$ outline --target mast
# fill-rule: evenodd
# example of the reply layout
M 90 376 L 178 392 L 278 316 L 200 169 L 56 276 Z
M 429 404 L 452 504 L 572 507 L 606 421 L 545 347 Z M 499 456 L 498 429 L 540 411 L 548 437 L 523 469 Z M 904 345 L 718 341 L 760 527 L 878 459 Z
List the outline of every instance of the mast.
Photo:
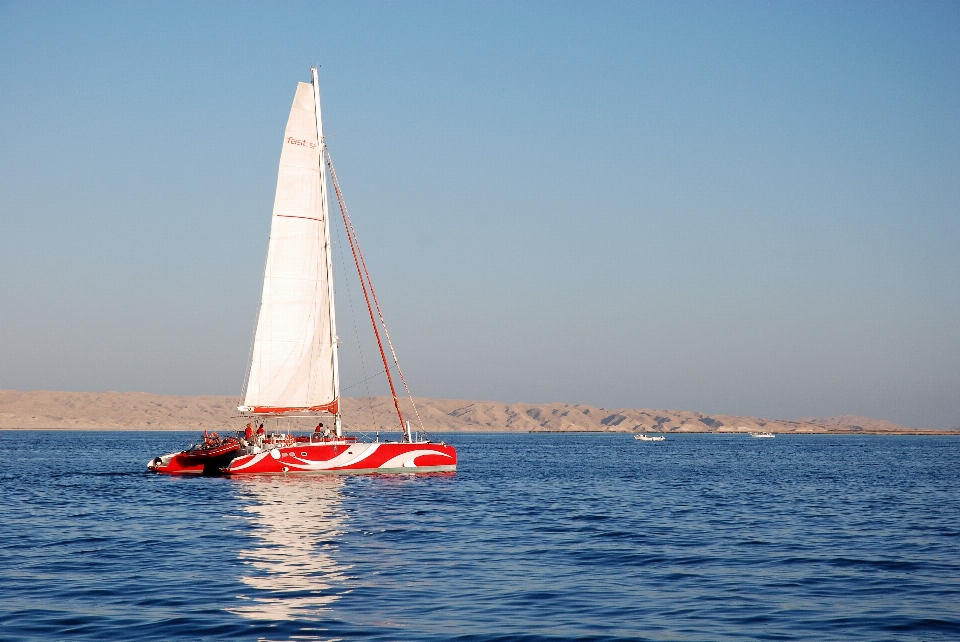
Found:
M 333 398 L 339 400 L 340 394 L 339 385 L 338 341 L 336 330 L 336 317 L 335 310 L 329 214 L 327 191 L 326 167 L 324 155 L 325 144 L 322 125 L 320 94 L 319 89 L 318 71 L 315 67 L 311 69 L 315 104 L 316 126 L 319 145 L 320 189 L 321 207 L 324 230 L 324 244 L 325 248 L 327 292 L 329 301 L 330 339 L 332 346 L 331 356 L 333 377 Z M 335 432 L 337 436 L 341 436 L 341 414 L 338 406 L 335 416 Z

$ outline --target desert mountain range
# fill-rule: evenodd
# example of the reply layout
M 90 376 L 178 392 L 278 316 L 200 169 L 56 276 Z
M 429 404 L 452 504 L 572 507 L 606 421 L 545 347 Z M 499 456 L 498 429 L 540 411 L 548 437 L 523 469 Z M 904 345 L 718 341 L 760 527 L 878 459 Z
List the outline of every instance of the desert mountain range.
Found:
M 743 432 L 768 431 L 778 433 L 882 433 L 932 434 L 952 431 L 910 429 L 887 421 L 847 415 L 791 421 L 669 410 L 633 409 L 605 409 L 587 405 L 562 403 L 536 404 L 440 399 L 416 398 L 417 408 L 427 430 L 439 432 L 465 431 L 556 432 L 585 431 L 616 432 Z M 227 431 L 239 429 L 245 423 L 236 410 L 240 398 L 229 396 L 170 396 L 133 392 L 96 392 L 0 391 L 0 429 L 147 430 L 204 430 Z M 391 398 L 386 397 L 343 398 L 342 409 L 346 429 L 360 432 L 396 430 L 398 422 Z M 401 404 L 405 415 L 415 427 L 417 419 L 408 399 Z M 307 430 L 315 419 L 301 419 L 299 428 Z

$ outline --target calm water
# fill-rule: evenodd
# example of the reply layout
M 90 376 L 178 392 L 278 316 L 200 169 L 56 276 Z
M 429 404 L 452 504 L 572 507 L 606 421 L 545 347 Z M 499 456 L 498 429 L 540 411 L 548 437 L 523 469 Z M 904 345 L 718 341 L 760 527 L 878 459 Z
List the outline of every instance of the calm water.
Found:
M 231 479 L 166 477 L 145 473 L 147 459 L 186 444 L 192 433 L 4 432 L 0 434 L 0 570 L 0 639 L 417 640 L 723 640 L 960 639 L 960 437 L 800 436 L 761 440 L 738 436 L 671 436 L 663 443 L 637 443 L 628 435 L 447 435 L 459 447 L 461 471 L 450 475 Z

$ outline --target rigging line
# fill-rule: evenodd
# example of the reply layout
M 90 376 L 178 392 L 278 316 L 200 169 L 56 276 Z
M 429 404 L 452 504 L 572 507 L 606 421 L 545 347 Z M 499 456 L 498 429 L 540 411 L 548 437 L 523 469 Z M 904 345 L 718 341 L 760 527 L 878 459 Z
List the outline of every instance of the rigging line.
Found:
M 376 308 L 395 364 L 405 389 L 412 405 L 421 430 L 426 436 L 426 430 L 419 412 L 408 386 L 399 364 L 387 327 L 372 284 L 372 280 L 370 276 L 361 251 L 359 247 L 359 242 L 357 241 L 358 246 L 357 250 L 367 279 L 370 283 L 370 287 L 374 302 Z M 352 220 L 347 213 L 347 219 L 356 238 L 356 234 L 353 228 Z
M 365 379 L 342 390 L 347 390 L 361 383 L 365 383 L 366 397 L 371 397 L 369 385 L 369 381 L 383 373 L 379 373 L 371 377 L 367 377 L 365 369 L 365 361 L 361 342 L 358 331 L 359 325 L 356 320 L 355 310 L 352 301 L 352 293 L 351 288 L 346 287 L 347 294 L 351 312 L 351 319 L 358 347 L 358 353 L 360 358 L 362 374 Z M 334 227 L 337 240 L 338 250 L 338 254 L 344 275 L 347 274 L 346 264 L 343 254 L 342 245 L 339 233 L 339 227 Z M 370 421 L 373 426 L 376 422 L 376 418 L 374 409 L 371 404 L 369 408 Z
M 378 377 L 384 374 L 382 371 L 376 374 L 369 377 L 361 381 L 355 383 L 342 389 L 347 390 L 353 387 L 360 385 Z M 368 398 L 369 396 L 369 387 L 368 389 Z
M 351 228 L 348 224 L 348 216 L 338 181 L 335 174 L 329 153 L 325 147 L 327 164 L 331 172 L 331 177 L 338 200 L 353 255 L 360 279 L 363 292 L 386 373 L 397 413 L 400 420 L 401 432 L 406 436 L 405 424 L 386 356 L 382 343 L 368 292 L 367 287 L 357 254 L 357 241 L 351 232 Z
M 345 287 L 351 312 L 351 318 L 357 344 L 361 365 L 362 374 L 365 379 L 342 390 L 347 390 L 360 384 L 368 382 L 381 373 L 368 378 L 365 371 L 365 362 L 356 319 L 354 307 L 352 301 L 352 293 L 350 287 Z M 338 254 L 344 275 L 347 273 L 345 260 L 343 256 L 342 245 L 339 233 L 339 227 L 334 227 L 337 241 L 338 250 Z M 370 408 L 371 421 L 375 422 L 375 418 L 372 407 Z M 365 386 L 367 397 L 370 397 L 369 383 Z
M 373 298 L 393 359 L 418 421 L 421 430 L 426 437 L 426 430 L 416 404 L 403 374 L 384 319 L 364 258 L 360 249 L 358 239 L 350 217 L 343 203 L 341 202 L 342 213 L 345 220 L 345 224 L 349 224 L 350 231 L 357 242 L 357 249 Z M 335 187 L 338 191 L 338 198 L 340 198 L 339 188 L 328 147 L 324 149 Z
M 383 328 L 395 364 L 405 389 L 410 400 L 418 420 L 421 429 L 426 435 L 426 430 L 421 417 L 401 369 L 378 301 L 373 287 L 372 280 L 370 276 L 357 239 L 357 252 L 360 258 L 366 278 L 369 283 L 375 306 Z M 356 231 L 353 227 L 352 221 L 345 209 L 342 209 L 345 220 L 345 224 L 349 224 L 350 231 L 356 240 Z M 332 160 L 328 149 L 325 149 L 329 167 L 336 187 L 338 186 L 332 164 Z
M 363 357 L 363 345 L 360 340 L 359 324 L 357 322 L 357 316 L 353 308 L 353 293 L 349 287 L 346 287 L 347 295 L 347 300 L 350 304 L 350 319 L 353 323 L 353 335 L 357 341 L 357 351 L 360 355 L 360 371 L 363 376 L 363 380 L 348 386 L 341 391 L 350 389 L 363 384 L 369 398 L 370 396 L 370 380 L 375 379 L 384 373 L 380 372 L 370 377 L 367 376 L 367 367 L 366 362 Z M 347 261 L 343 257 L 343 244 L 340 238 L 340 227 L 334 226 L 334 232 L 337 236 L 337 254 L 340 258 L 340 268 L 343 272 L 344 277 L 346 277 L 347 271 Z M 372 407 L 370 409 L 370 419 L 371 425 L 376 423 L 376 415 Z

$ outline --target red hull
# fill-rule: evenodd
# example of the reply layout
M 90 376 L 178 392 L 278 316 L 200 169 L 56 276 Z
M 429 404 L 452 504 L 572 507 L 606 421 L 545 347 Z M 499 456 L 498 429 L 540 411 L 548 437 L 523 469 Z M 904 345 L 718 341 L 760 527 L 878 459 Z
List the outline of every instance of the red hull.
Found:
M 169 474 L 209 474 L 246 475 L 311 473 L 316 474 L 360 474 L 383 473 L 451 472 L 456 470 L 457 456 L 455 447 L 441 443 L 372 442 L 368 443 L 358 442 L 349 438 L 337 441 L 295 440 L 291 438 L 282 443 L 265 445 L 264 449 L 246 448 L 225 453 L 217 457 L 195 457 L 191 451 L 170 454 L 155 458 L 147 466 L 154 472 Z
M 414 473 L 423 472 L 456 471 L 457 457 L 455 447 L 441 443 L 374 442 L 370 443 L 339 441 L 320 443 L 296 443 L 236 457 L 222 470 L 226 474 L 232 475 L 309 473 L 324 474 Z

